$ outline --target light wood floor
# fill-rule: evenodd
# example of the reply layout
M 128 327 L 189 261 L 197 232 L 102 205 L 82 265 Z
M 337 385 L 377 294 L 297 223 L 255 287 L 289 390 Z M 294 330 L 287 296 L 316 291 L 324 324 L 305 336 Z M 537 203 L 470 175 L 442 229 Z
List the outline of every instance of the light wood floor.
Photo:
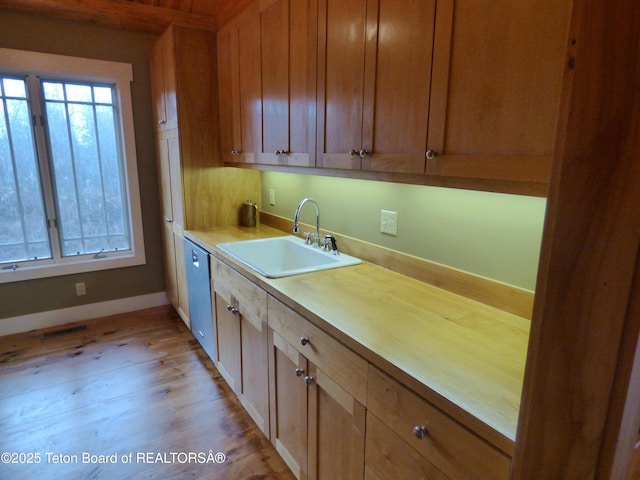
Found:
M 294 478 L 272 446 L 252 422 L 204 352 L 172 309 L 163 307 L 77 324 L 86 325 L 87 329 L 59 335 L 43 336 L 44 330 L 0 338 L 0 479 L 187 479 L 290 479 Z M 223 453 L 227 459 L 222 463 L 198 463 L 209 458 L 210 453 Z M 202 454 L 195 462 L 189 459 L 188 454 Z M 5 463 L 9 461 L 30 461 L 35 463 Z M 116 464 L 99 463 L 116 459 Z

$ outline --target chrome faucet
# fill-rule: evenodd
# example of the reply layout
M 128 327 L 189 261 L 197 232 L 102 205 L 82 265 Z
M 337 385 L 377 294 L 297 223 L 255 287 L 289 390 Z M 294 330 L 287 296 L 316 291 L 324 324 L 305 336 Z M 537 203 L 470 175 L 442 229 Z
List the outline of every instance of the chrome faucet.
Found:
M 300 203 L 297 208 L 295 212 L 294 218 L 293 233 L 297 234 L 299 231 L 298 220 L 301 209 L 306 202 L 310 202 L 314 205 L 316 213 L 316 229 L 315 238 L 314 242 L 316 247 L 320 247 L 320 239 L 319 216 L 319 207 L 316 201 L 311 198 L 304 198 Z M 307 239 L 309 238 L 307 235 Z

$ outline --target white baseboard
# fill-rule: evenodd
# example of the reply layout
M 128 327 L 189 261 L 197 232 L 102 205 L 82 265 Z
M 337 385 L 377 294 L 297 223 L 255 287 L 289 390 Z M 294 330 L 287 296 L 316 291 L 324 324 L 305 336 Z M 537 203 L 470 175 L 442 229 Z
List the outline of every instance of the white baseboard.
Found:
M 0 336 L 23 332 L 81 321 L 160 306 L 169 304 L 168 300 L 164 292 L 125 298 L 109 301 L 66 308 L 52 311 L 42 312 L 4 319 L 0 319 Z

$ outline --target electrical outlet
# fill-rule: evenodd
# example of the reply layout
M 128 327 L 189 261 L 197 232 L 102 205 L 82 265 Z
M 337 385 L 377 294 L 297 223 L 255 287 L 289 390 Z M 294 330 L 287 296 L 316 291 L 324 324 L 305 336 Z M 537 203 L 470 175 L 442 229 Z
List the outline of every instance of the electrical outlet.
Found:
M 383 233 L 395 236 L 397 236 L 397 212 L 390 211 L 386 210 L 381 210 L 380 221 L 380 232 Z
M 269 189 L 269 203 L 271 206 L 275 206 L 275 189 Z
M 84 282 L 80 282 L 75 284 L 76 294 L 77 296 L 81 296 L 86 295 L 86 286 Z

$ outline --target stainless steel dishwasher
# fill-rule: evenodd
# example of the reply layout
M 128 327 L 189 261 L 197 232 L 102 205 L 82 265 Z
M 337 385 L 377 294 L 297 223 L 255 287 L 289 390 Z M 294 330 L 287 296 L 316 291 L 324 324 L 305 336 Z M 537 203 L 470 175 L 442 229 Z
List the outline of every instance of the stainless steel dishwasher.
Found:
M 208 252 L 185 237 L 184 242 L 185 259 L 187 274 L 187 281 L 190 315 L 191 331 L 211 359 L 215 361 L 216 344 L 215 329 L 213 323 Z

